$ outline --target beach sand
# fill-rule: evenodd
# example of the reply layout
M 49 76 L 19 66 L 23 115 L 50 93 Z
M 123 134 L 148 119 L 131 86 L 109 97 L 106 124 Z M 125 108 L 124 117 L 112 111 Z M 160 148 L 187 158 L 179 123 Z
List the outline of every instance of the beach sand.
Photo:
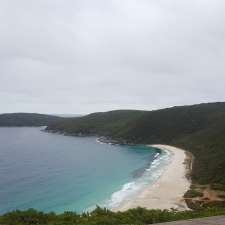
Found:
M 187 179 L 187 175 L 188 171 L 187 165 L 185 165 L 186 158 L 186 154 L 184 150 L 174 147 L 166 145 L 151 145 L 152 147 L 156 147 L 163 150 L 170 151 L 172 154 L 171 162 L 167 165 L 163 173 L 159 179 L 153 184 L 151 184 L 147 187 L 134 196 L 132 199 L 122 202 L 120 206 L 113 210 L 118 211 L 124 211 L 128 209 L 139 207 L 143 207 L 149 209 L 169 209 L 173 208 L 179 210 L 187 210 L 188 208 L 183 198 L 184 193 L 189 189 L 191 182 Z

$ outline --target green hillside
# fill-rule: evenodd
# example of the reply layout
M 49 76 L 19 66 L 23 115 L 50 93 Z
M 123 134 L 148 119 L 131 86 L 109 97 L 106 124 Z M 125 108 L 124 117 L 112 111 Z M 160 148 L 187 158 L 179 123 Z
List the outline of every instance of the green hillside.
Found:
M 19 126 L 17 127 L 24 126 L 45 126 L 53 123 L 58 122 L 63 120 L 63 118 L 55 116 L 41 114 L 31 113 L 9 113 L 7 114 L 0 114 L 0 127 L 6 127 Z
M 49 125 L 46 130 L 57 132 L 63 132 L 69 135 L 90 135 L 103 136 L 115 140 L 120 143 L 149 144 L 154 144 L 159 143 L 164 144 L 168 144 L 184 148 L 193 153 L 195 157 L 195 161 L 192 175 L 193 181 L 203 184 L 219 184 L 221 188 L 225 190 L 225 107 L 225 103 L 209 103 L 190 106 L 182 106 L 152 111 L 122 110 L 91 114 L 83 117 L 70 119 Z

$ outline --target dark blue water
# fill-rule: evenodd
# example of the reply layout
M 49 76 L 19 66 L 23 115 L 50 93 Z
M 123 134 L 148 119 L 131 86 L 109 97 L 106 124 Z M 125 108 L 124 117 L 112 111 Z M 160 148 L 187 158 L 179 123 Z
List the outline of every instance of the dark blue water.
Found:
M 97 204 L 111 207 L 134 190 L 137 185 L 151 176 L 145 174 L 145 171 L 155 159 L 158 151 L 157 149 L 140 146 L 135 147 L 103 144 L 97 143 L 95 138 L 79 138 L 47 133 L 39 130 L 42 128 L 0 128 L 0 213 L 4 213 L 11 210 L 33 208 L 49 212 L 49 211 L 62 212 L 66 210 L 70 210 L 80 212 L 91 208 Z

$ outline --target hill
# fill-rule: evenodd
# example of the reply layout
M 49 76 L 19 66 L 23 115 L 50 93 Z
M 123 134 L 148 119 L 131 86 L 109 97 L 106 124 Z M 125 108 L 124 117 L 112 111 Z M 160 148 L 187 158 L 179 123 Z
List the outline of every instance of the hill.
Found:
M 101 113 L 94 113 L 83 117 L 70 119 L 49 125 L 47 128 L 48 131 L 61 132 L 71 135 L 75 135 L 90 136 L 88 135 L 104 136 L 111 140 L 121 143 L 146 144 L 154 144 L 159 143 L 172 145 L 186 149 L 192 153 L 195 158 L 195 162 L 193 166 L 192 177 L 193 181 L 202 184 L 210 184 L 219 187 L 219 189 L 225 190 L 225 103 L 208 103 L 198 105 L 174 107 L 160 110 L 150 111 L 120 110 Z
M 10 113 L 8 114 L 0 114 L 0 127 L 6 127 L 19 126 L 17 127 L 24 126 L 46 126 L 53 123 L 58 122 L 63 120 L 64 119 L 56 116 L 32 113 Z

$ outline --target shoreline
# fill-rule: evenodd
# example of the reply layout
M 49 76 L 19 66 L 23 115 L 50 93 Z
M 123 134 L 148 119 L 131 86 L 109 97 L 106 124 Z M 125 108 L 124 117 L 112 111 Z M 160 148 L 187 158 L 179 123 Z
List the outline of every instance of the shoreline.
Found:
M 115 212 L 120 211 L 124 211 L 135 208 L 140 207 L 148 209 L 160 209 L 162 210 L 167 209 L 186 210 L 190 210 L 188 207 L 184 198 L 184 194 L 190 189 L 191 183 L 190 175 L 193 162 L 193 155 L 189 152 L 180 148 L 172 146 L 159 144 L 153 145 L 146 145 L 146 146 L 158 148 L 159 150 L 169 152 L 172 154 L 171 158 L 171 162 L 165 166 L 164 170 L 160 176 L 155 182 L 148 185 L 136 193 L 129 199 L 122 200 L 122 201 L 119 205 L 112 208 L 110 207 L 111 210 Z M 96 141 L 101 144 L 124 145 L 136 145 L 134 144 L 130 144 L 126 141 L 122 142 L 116 141 L 103 136 L 98 136 L 100 137 L 96 137 Z M 84 137 L 82 134 L 77 137 Z M 63 133 L 67 136 L 69 134 Z M 68 136 L 74 136 L 73 134 Z
M 147 186 L 130 199 L 123 202 L 117 207 L 112 210 L 115 211 L 125 211 L 132 208 L 141 207 L 149 209 L 168 209 L 189 210 L 183 197 L 184 193 L 189 190 L 191 183 L 188 174 L 190 174 L 191 164 L 188 154 L 185 150 L 171 146 L 167 145 L 156 144 L 158 145 L 148 145 L 148 146 L 157 148 L 164 151 L 169 151 L 172 155 L 172 159 L 156 182 Z

